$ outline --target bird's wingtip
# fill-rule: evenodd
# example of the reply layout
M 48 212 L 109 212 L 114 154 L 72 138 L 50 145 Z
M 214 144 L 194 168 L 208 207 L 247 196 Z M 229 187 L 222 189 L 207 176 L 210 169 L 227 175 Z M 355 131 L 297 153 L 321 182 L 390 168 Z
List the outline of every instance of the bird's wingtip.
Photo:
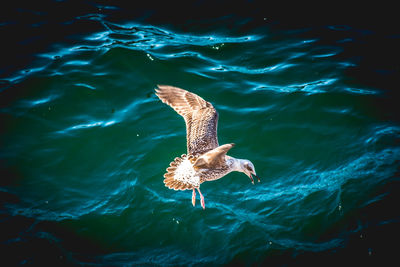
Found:
M 165 88 L 170 87 L 170 86 L 162 84 L 157 84 L 156 87 L 156 89 L 161 89 Z
M 161 91 L 165 88 L 167 87 L 165 85 L 157 84 L 155 88 L 154 87 L 155 93 L 158 97 L 158 94 L 161 93 Z

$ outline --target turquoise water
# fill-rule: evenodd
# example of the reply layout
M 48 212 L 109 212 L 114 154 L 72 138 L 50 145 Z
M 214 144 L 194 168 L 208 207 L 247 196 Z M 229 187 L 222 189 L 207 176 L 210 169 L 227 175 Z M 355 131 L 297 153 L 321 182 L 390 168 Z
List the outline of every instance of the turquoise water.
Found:
M 398 235 L 399 214 L 395 211 L 399 191 L 400 126 L 394 114 L 397 109 L 387 78 L 380 86 L 365 69 L 376 75 L 393 71 L 390 67 L 380 65 L 370 70 L 359 49 L 375 32 L 344 25 L 324 25 L 317 29 L 305 27 L 280 27 L 261 17 L 258 25 L 248 29 L 190 28 L 131 20 L 111 20 L 99 12 L 76 16 L 72 21 L 94 25 L 89 31 L 69 35 L 69 41 L 52 41 L 21 68 L 3 73 L 1 94 L 1 162 L 3 181 L 0 188 L 2 199 L 1 215 L 5 237 L 2 241 L 3 251 L 17 252 L 18 256 L 9 256 L 14 263 L 68 262 L 73 264 L 134 265 L 151 264 L 155 265 L 254 264 L 290 265 L 322 259 L 342 259 L 350 254 L 355 261 L 368 262 L 370 258 L 391 255 L 388 243 Z M 175 192 L 164 187 L 162 175 L 171 160 L 186 152 L 184 120 L 154 95 L 155 84 L 169 84 L 190 90 L 210 101 L 219 112 L 219 143 L 236 143 L 229 155 L 252 160 L 262 183 L 252 185 L 244 174 L 232 173 L 220 180 L 203 184 L 202 189 L 206 202 L 206 210 L 191 206 L 191 191 Z

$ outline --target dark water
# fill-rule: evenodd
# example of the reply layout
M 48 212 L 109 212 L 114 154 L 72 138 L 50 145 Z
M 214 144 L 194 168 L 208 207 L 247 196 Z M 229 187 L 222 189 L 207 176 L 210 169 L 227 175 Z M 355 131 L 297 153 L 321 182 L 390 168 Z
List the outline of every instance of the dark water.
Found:
M 14 6 L 2 11 L 1 29 L 5 37 L 0 73 L 1 166 L 1 245 L 2 261 L 14 264 L 173 265 L 324 265 L 349 263 L 379 265 L 390 262 L 396 257 L 400 218 L 398 210 L 400 187 L 399 181 L 400 133 L 398 96 L 400 34 L 390 19 L 375 24 L 365 16 L 361 19 L 341 18 L 273 16 L 252 2 L 245 2 L 240 12 L 222 8 L 230 3 L 220 3 L 215 8 L 208 2 L 187 3 L 184 7 L 204 14 L 192 16 L 169 7 L 130 8 L 114 2 L 49 1 L 45 6 Z M 237 143 L 230 155 L 253 161 L 262 182 L 253 186 L 244 174 L 232 173 L 220 180 L 201 185 L 207 208 L 191 206 L 191 191 L 175 192 L 164 187 L 162 176 L 171 159 L 186 152 L 184 122 L 175 112 L 157 99 L 153 91 L 156 84 L 169 84 L 191 90 L 213 103 L 220 115 L 218 132 L 220 143 Z

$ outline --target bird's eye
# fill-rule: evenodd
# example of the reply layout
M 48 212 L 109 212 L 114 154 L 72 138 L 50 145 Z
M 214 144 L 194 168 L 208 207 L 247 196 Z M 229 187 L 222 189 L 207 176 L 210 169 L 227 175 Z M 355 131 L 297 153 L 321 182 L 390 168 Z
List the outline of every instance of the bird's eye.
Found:
M 248 165 L 246 165 L 246 168 L 250 171 L 252 171 L 252 168 Z

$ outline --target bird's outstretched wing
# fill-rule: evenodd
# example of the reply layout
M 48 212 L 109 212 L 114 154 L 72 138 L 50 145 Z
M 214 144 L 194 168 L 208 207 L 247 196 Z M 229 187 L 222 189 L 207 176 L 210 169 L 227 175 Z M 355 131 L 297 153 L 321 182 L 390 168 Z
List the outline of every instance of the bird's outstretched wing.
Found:
M 179 114 L 184 118 L 186 124 L 187 140 L 187 146 L 188 154 L 202 154 L 215 148 L 218 147 L 217 129 L 218 117 L 218 113 L 212 105 L 199 96 L 183 89 L 171 86 L 159 85 L 156 91 L 156 95 L 160 98 L 162 102 L 167 104 L 170 106 Z
M 225 157 L 226 153 L 236 144 L 230 143 L 232 144 L 225 144 L 218 147 L 207 152 L 202 155 L 194 162 L 193 166 L 196 170 L 200 168 L 215 169 L 225 165 Z

